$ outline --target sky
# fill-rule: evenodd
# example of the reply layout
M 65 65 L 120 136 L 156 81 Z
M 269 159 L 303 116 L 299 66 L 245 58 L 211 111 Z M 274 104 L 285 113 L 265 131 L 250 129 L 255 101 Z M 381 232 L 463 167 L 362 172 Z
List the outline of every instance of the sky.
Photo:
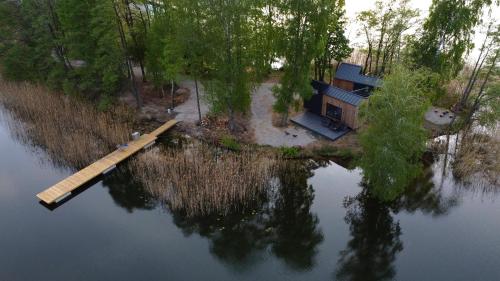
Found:
M 355 20 L 358 13 L 362 11 L 374 8 L 376 0 L 346 0 L 346 14 L 348 18 L 347 35 L 350 40 L 355 47 L 357 44 L 364 43 L 363 38 L 357 38 L 357 34 L 359 30 L 359 26 Z M 432 3 L 432 0 L 410 0 L 410 4 L 412 8 L 420 10 L 420 18 L 423 19 L 428 15 L 428 10 Z M 474 38 L 474 42 L 476 46 L 469 59 L 473 59 L 478 56 L 481 43 L 484 38 L 484 32 L 477 30 Z M 497 21 L 500 21 L 500 7 L 495 7 L 493 14 Z

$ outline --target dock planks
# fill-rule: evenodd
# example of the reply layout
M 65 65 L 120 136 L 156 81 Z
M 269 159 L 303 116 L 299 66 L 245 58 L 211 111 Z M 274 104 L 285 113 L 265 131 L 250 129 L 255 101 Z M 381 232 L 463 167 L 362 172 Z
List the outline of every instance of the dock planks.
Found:
M 47 204 L 53 204 L 81 186 L 116 166 L 118 164 L 136 153 L 142 149 L 154 143 L 158 136 L 173 127 L 178 121 L 172 120 L 161 126 L 151 133 L 149 134 L 142 135 L 138 140 L 129 142 L 126 147 L 118 149 L 110 154 L 106 156 L 58 183 L 42 192 L 36 195 L 39 199 Z

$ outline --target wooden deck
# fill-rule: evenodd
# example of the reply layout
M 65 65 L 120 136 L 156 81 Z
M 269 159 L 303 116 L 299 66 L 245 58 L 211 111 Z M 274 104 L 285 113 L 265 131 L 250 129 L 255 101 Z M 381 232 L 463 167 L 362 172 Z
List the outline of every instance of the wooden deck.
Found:
M 138 140 L 129 142 L 126 147 L 120 148 L 101 159 L 51 187 L 36 195 L 40 200 L 48 204 L 52 204 L 65 197 L 73 191 L 98 176 L 114 168 L 118 164 L 136 153 L 142 149 L 147 147 L 153 144 L 159 135 L 173 127 L 178 122 L 172 119 L 151 133 L 141 136 Z

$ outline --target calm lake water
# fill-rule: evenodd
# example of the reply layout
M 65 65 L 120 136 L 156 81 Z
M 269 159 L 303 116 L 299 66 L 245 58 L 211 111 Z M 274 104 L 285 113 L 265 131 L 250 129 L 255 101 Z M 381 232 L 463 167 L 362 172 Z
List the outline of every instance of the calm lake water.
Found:
M 0 120 L 0 280 L 257 280 L 409 280 L 500 281 L 500 196 L 494 187 L 465 186 L 454 182 L 449 173 L 442 177 L 442 159 L 436 159 L 423 179 L 398 202 L 389 206 L 378 203 L 360 186 L 361 170 L 348 170 L 334 163 L 321 163 L 317 165 L 300 165 L 294 176 L 281 178 L 284 187 L 275 191 L 255 208 L 227 215 L 190 219 L 161 206 L 123 171 L 116 171 L 53 211 L 38 203 L 35 194 L 71 174 L 72 170 L 53 166 L 43 151 L 18 142 Z

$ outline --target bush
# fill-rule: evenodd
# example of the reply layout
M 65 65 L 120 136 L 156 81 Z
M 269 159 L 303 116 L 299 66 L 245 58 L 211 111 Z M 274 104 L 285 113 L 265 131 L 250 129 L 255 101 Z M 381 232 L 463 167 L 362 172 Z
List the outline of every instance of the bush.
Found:
M 323 145 L 323 146 L 316 148 L 315 147 L 312 151 L 312 155 L 314 156 L 325 157 L 331 157 L 336 158 L 340 160 L 356 160 L 357 155 L 350 149 L 346 148 L 340 148 L 328 145 Z
M 220 143 L 222 146 L 228 149 L 233 151 L 237 151 L 241 150 L 241 146 L 233 137 L 229 136 L 225 136 L 221 138 Z
M 299 156 L 300 154 L 300 149 L 297 147 L 280 147 L 280 151 L 282 155 L 286 158 L 295 158 Z

